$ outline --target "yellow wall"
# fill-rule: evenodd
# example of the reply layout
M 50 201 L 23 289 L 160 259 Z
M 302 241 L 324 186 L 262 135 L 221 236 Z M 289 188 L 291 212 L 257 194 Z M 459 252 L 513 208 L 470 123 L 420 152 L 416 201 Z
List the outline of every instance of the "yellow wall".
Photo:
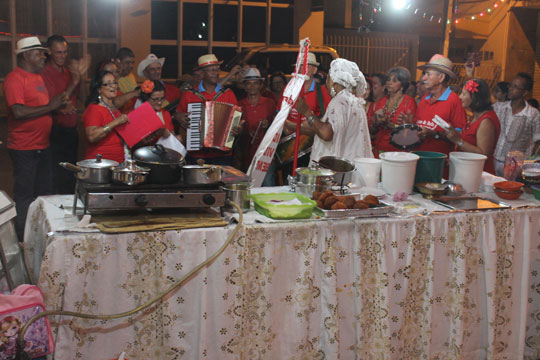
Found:
M 532 46 L 527 37 L 515 14 L 511 12 L 507 15 L 509 16 L 508 35 L 508 45 L 506 48 L 506 60 L 503 66 L 504 80 L 509 81 L 519 72 L 526 72 L 532 74 L 535 62 L 535 50 Z
M 299 31 L 299 38 L 301 39 L 309 37 L 312 45 L 320 46 L 324 45 L 324 11 L 318 11 L 316 12 L 312 12 L 305 22 L 300 26 Z
M 151 0 L 133 0 L 131 1 L 125 1 L 121 2 L 120 11 L 120 46 L 130 48 L 134 53 L 136 57 L 135 62 L 134 75 L 137 76 L 137 65 L 150 53 L 151 31 Z

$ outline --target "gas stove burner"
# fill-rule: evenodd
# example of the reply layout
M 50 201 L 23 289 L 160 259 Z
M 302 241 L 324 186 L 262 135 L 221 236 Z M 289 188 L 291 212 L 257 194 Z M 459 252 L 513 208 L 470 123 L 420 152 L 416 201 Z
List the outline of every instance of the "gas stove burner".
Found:
M 84 213 L 97 214 L 108 213 L 120 211 L 143 211 L 167 209 L 211 207 L 221 207 L 225 205 L 226 193 L 219 188 L 224 184 L 195 185 L 186 185 L 181 183 L 168 185 L 144 184 L 133 186 L 110 184 L 92 184 L 78 181 L 76 185 L 76 196 L 84 203 Z

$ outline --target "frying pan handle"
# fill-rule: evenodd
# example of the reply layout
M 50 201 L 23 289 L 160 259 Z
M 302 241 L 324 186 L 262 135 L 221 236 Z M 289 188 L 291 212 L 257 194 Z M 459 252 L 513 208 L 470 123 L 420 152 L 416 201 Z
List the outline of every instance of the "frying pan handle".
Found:
M 67 170 L 75 172 L 80 172 L 82 171 L 81 167 L 74 165 L 68 162 L 61 162 L 58 164 Z

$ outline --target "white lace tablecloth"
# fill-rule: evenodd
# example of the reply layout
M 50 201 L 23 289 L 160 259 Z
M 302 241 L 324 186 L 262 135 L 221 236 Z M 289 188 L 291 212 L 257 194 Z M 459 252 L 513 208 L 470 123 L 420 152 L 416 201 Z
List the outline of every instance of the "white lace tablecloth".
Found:
M 517 209 L 466 213 L 439 213 L 426 216 L 255 224 L 245 225 L 235 240 L 215 262 L 150 311 L 123 320 L 99 321 L 65 318 L 57 319 L 55 359 L 111 359 L 125 350 L 129 359 L 482 359 L 537 359 L 540 354 L 540 208 Z M 33 270 L 39 273 L 39 285 L 44 293 L 48 309 L 60 309 L 102 314 L 122 312 L 134 308 L 166 288 L 221 246 L 233 227 L 106 235 L 91 229 L 83 233 L 69 213 L 59 207 L 68 197 L 41 197 L 30 206 L 25 243 L 32 250 Z M 78 231 L 58 231 L 72 226 Z

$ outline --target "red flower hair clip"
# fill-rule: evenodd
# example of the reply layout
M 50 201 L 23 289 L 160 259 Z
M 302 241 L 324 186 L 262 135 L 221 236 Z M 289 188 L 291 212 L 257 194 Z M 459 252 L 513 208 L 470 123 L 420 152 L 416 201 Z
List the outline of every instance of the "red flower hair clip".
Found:
M 142 84 L 141 86 L 141 90 L 145 93 L 147 94 L 151 94 L 153 89 L 154 89 L 154 82 L 149 80 L 145 80 Z
M 476 93 L 480 91 L 478 89 L 479 85 L 479 84 L 473 80 L 470 80 L 466 83 L 465 88 L 465 89 L 471 93 Z

